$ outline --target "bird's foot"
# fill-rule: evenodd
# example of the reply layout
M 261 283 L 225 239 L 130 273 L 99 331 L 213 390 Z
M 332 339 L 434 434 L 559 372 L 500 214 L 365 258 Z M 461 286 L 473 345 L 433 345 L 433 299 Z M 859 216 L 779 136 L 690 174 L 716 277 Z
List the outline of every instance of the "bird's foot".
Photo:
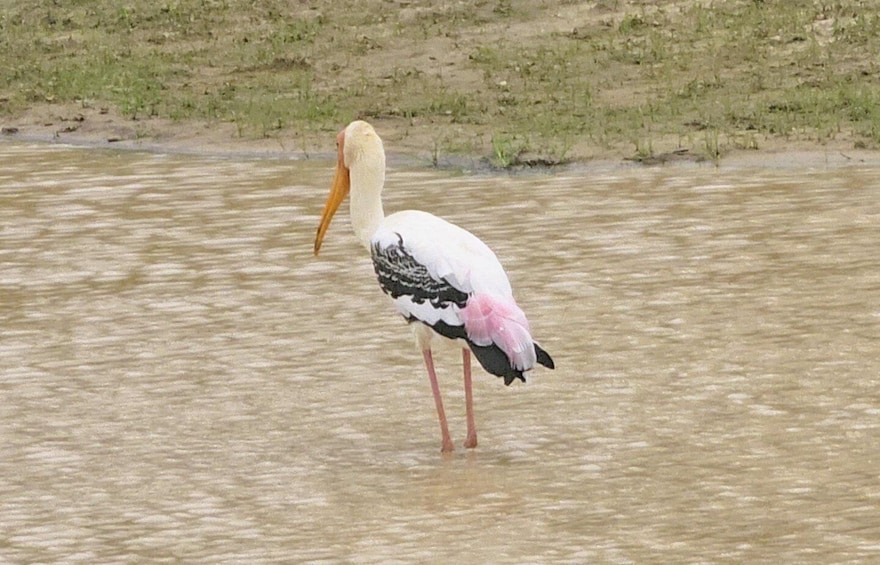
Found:
M 472 434 L 469 434 L 466 439 L 464 443 L 464 447 L 469 449 L 476 448 L 478 443 L 476 433 Z
M 454 445 L 451 440 L 451 439 L 446 438 L 443 442 L 441 449 L 441 453 L 450 453 L 454 452 Z

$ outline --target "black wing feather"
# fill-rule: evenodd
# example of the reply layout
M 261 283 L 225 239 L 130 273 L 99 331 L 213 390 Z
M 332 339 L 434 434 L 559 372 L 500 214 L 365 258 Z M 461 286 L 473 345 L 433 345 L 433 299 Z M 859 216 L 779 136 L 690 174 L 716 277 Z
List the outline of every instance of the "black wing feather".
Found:
M 416 303 L 420 304 L 429 301 L 435 308 L 442 308 L 451 304 L 464 308 L 469 296 L 445 280 L 438 280 L 431 275 L 426 266 L 416 261 L 404 246 L 403 238 L 398 234 L 398 243 L 383 248 L 376 242 L 372 248 L 373 266 L 382 290 L 393 298 L 408 296 Z

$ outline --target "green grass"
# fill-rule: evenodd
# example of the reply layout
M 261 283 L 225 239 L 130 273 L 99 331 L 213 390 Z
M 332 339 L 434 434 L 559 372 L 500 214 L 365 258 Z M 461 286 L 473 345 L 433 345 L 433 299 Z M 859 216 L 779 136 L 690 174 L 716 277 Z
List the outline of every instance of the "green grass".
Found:
M 134 121 L 158 117 L 181 121 L 230 122 L 241 137 L 308 136 L 323 139 L 353 117 L 363 117 L 393 124 L 415 139 L 425 130 L 423 151 L 434 154 L 479 152 L 501 168 L 531 163 L 552 164 L 605 152 L 646 157 L 683 148 L 713 160 L 732 149 L 757 149 L 769 139 L 823 143 L 844 139 L 858 147 L 878 148 L 880 137 L 880 9 L 865 0 L 792 0 L 784 2 L 730 0 L 648 3 L 600 0 L 591 14 L 564 0 L 487 0 L 391 3 L 378 0 L 315 1 L 306 6 L 281 0 L 165 0 L 151 3 L 104 0 L 7 0 L 0 9 L 0 111 L 12 117 L 35 105 L 68 102 L 106 106 Z M 567 9 L 571 22 L 556 16 Z

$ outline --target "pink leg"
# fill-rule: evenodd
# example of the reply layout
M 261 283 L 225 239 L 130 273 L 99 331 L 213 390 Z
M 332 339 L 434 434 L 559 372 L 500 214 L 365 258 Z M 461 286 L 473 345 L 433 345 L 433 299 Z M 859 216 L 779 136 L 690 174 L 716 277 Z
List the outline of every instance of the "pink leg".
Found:
M 470 351 L 467 349 L 462 349 L 462 353 L 465 393 L 467 429 L 467 436 L 464 445 L 467 448 L 475 448 L 477 445 L 477 438 L 473 408 L 472 378 L 471 371 Z
M 432 354 L 430 349 L 424 349 L 423 354 L 429 377 L 441 427 L 442 441 L 441 452 L 451 452 L 455 450 L 450 436 L 438 382 L 434 369 Z

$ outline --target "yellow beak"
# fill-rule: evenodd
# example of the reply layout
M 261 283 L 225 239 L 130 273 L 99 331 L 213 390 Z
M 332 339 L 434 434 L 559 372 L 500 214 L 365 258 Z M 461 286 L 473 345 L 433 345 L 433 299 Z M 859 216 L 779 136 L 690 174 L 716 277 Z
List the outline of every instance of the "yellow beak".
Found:
M 333 216 L 345 198 L 349 194 L 350 186 L 350 172 L 343 162 L 343 153 L 340 148 L 337 167 L 331 187 L 331 191 L 325 204 L 314 245 L 314 255 L 318 255 L 322 242 L 331 222 Z

